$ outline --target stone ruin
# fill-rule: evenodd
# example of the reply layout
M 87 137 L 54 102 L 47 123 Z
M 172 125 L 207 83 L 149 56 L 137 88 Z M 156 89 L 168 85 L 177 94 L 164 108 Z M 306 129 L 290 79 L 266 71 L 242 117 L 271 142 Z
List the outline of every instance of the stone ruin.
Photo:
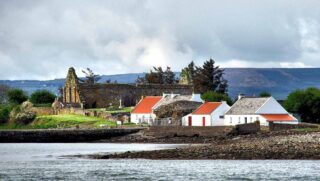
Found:
M 62 90 L 62 100 L 63 104 L 67 107 L 96 108 L 105 108 L 111 106 L 119 107 L 121 99 L 122 105 L 120 106 L 133 106 L 144 96 L 160 96 L 164 93 L 171 93 L 184 95 L 188 95 L 192 94 L 193 90 L 192 85 L 186 85 L 176 84 L 172 85 L 154 84 L 129 84 L 107 83 L 98 83 L 92 84 L 82 83 L 77 76 L 74 67 L 69 68 L 65 84 Z

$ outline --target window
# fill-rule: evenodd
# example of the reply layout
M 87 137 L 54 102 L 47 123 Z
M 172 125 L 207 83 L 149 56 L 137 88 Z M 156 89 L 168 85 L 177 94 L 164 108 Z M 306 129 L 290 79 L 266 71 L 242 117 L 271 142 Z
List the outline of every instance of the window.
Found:
M 232 117 L 230 117 L 230 124 L 232 124 Z
M 219 117 L 220 119 L 224 119 L 224 115 L 220 115 Z
M 252 123 L 253 122 L 253 118 L 251 116 L 250 118 L 250 122 Z
M 238 119 L 238 123 L 240 124 L 241 118 L 240 116 Z

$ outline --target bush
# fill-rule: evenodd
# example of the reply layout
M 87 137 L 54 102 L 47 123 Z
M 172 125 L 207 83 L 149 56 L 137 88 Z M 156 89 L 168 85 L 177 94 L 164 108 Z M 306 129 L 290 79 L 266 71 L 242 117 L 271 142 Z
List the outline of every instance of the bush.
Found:
M 23 90 L 19 89 L 12 89 L 10 90 L 9 90 L 7 94 L 8 98 L 8 101 L 11 103 L 16 104 L 20 104 L 28 99 L 28 96 L 27 95 Z
M 0 106 L 0 124 L 3 123 L 5 123 L 9 120 L 10 110 L 8 106 Z
M 36 114 L 34 112 L 30 111 L 24 111 L 17 113 L 15 116 L 13 121 L 17 124 L 26 125 L 30 123 L 36 118 Z
M 32 111 L 31 110 L 32 106 L 33 106 L 31 102 L 26 101 L 20 106 L 18 106 L 12 109 L 12 110 L 10 113 L 10 122 L 13 123 L 20 125 L 25 125 L 30 123 L 36 118 L 36 114 Z
M 39 90 L 34 92 L 33 92 L 30 97 L 30 101 L 34 104 L 46 104 L 53 103 L 55 99 L 56 96 L 52 93 L 46 90 Z
M 259 97 L 271 97 L 271 94 L 269 92 L 263 91 L 265 92 L 261 92 L 259 95 Z
M 316 88 L 307 88 L 309 89 L 301 90 L 297 90 L 289 94 L 289 95 L 286 100 L 284 105 L 287 110 L 291 112 L 300 114 L 302 121 L 306 122 L 315 123 L 320 123 L 320 108 L 319 110 L 320 104 L 320 89 Z
M 13 107 L 18 107 L 14 104 L 8 104 L 4 105 L 0 105 L 0 124 L 3 123 L 7 123 L 9 121 L 10 117 L 10 112 L 15 108 Z
M 205 101 L 212 102 L 216 102 L 225 101 L 230 105 L 232 104 L 232 100 L 231 99 L 228 95 L 224 94 L 221 94 L 213 91 L 209 91 L 201 95 L 201 98 Z

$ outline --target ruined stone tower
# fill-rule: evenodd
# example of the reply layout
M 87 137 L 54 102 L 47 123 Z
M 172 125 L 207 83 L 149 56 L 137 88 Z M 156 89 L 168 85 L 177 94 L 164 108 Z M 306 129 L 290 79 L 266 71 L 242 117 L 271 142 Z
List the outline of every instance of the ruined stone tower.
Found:
M 74 68 L 72 66 L 68 71 L 67 77 L 65 82 L 65 86 L 63 88 L 63 102 L 75 106 L 79 104 L 79 107 L 81 102 L 79 94 L 79 81 Z

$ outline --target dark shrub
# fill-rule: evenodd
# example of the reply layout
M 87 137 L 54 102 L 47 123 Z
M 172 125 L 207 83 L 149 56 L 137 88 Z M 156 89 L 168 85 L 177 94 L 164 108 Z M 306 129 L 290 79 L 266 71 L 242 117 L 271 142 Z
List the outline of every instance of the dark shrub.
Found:
M 0 124 L 5 123 L 9 120 L 10 111 L 9 106 L 0 106 Z
M 216 102 L 225 101 L 230 105 L 232 104 L 232 100 L 231 99 L 228 95 L 219 93 L 213 91 L 209 91 L 201 95 L 201 98 L 205 101 L 212 102 Z
M 8 91 L 8 101 L 11 103 L 16 104 L 20 104 L 28 99 L 28 96 L 27 95 L 23 90 L 19 89 L 12 89 Z
M 53 103 L 55 99 L 56 96 L 52 93 L 46 90 L 38 90 L 31 94 L 30 99 L 30 101 L 34 104 L 44 104 Z

